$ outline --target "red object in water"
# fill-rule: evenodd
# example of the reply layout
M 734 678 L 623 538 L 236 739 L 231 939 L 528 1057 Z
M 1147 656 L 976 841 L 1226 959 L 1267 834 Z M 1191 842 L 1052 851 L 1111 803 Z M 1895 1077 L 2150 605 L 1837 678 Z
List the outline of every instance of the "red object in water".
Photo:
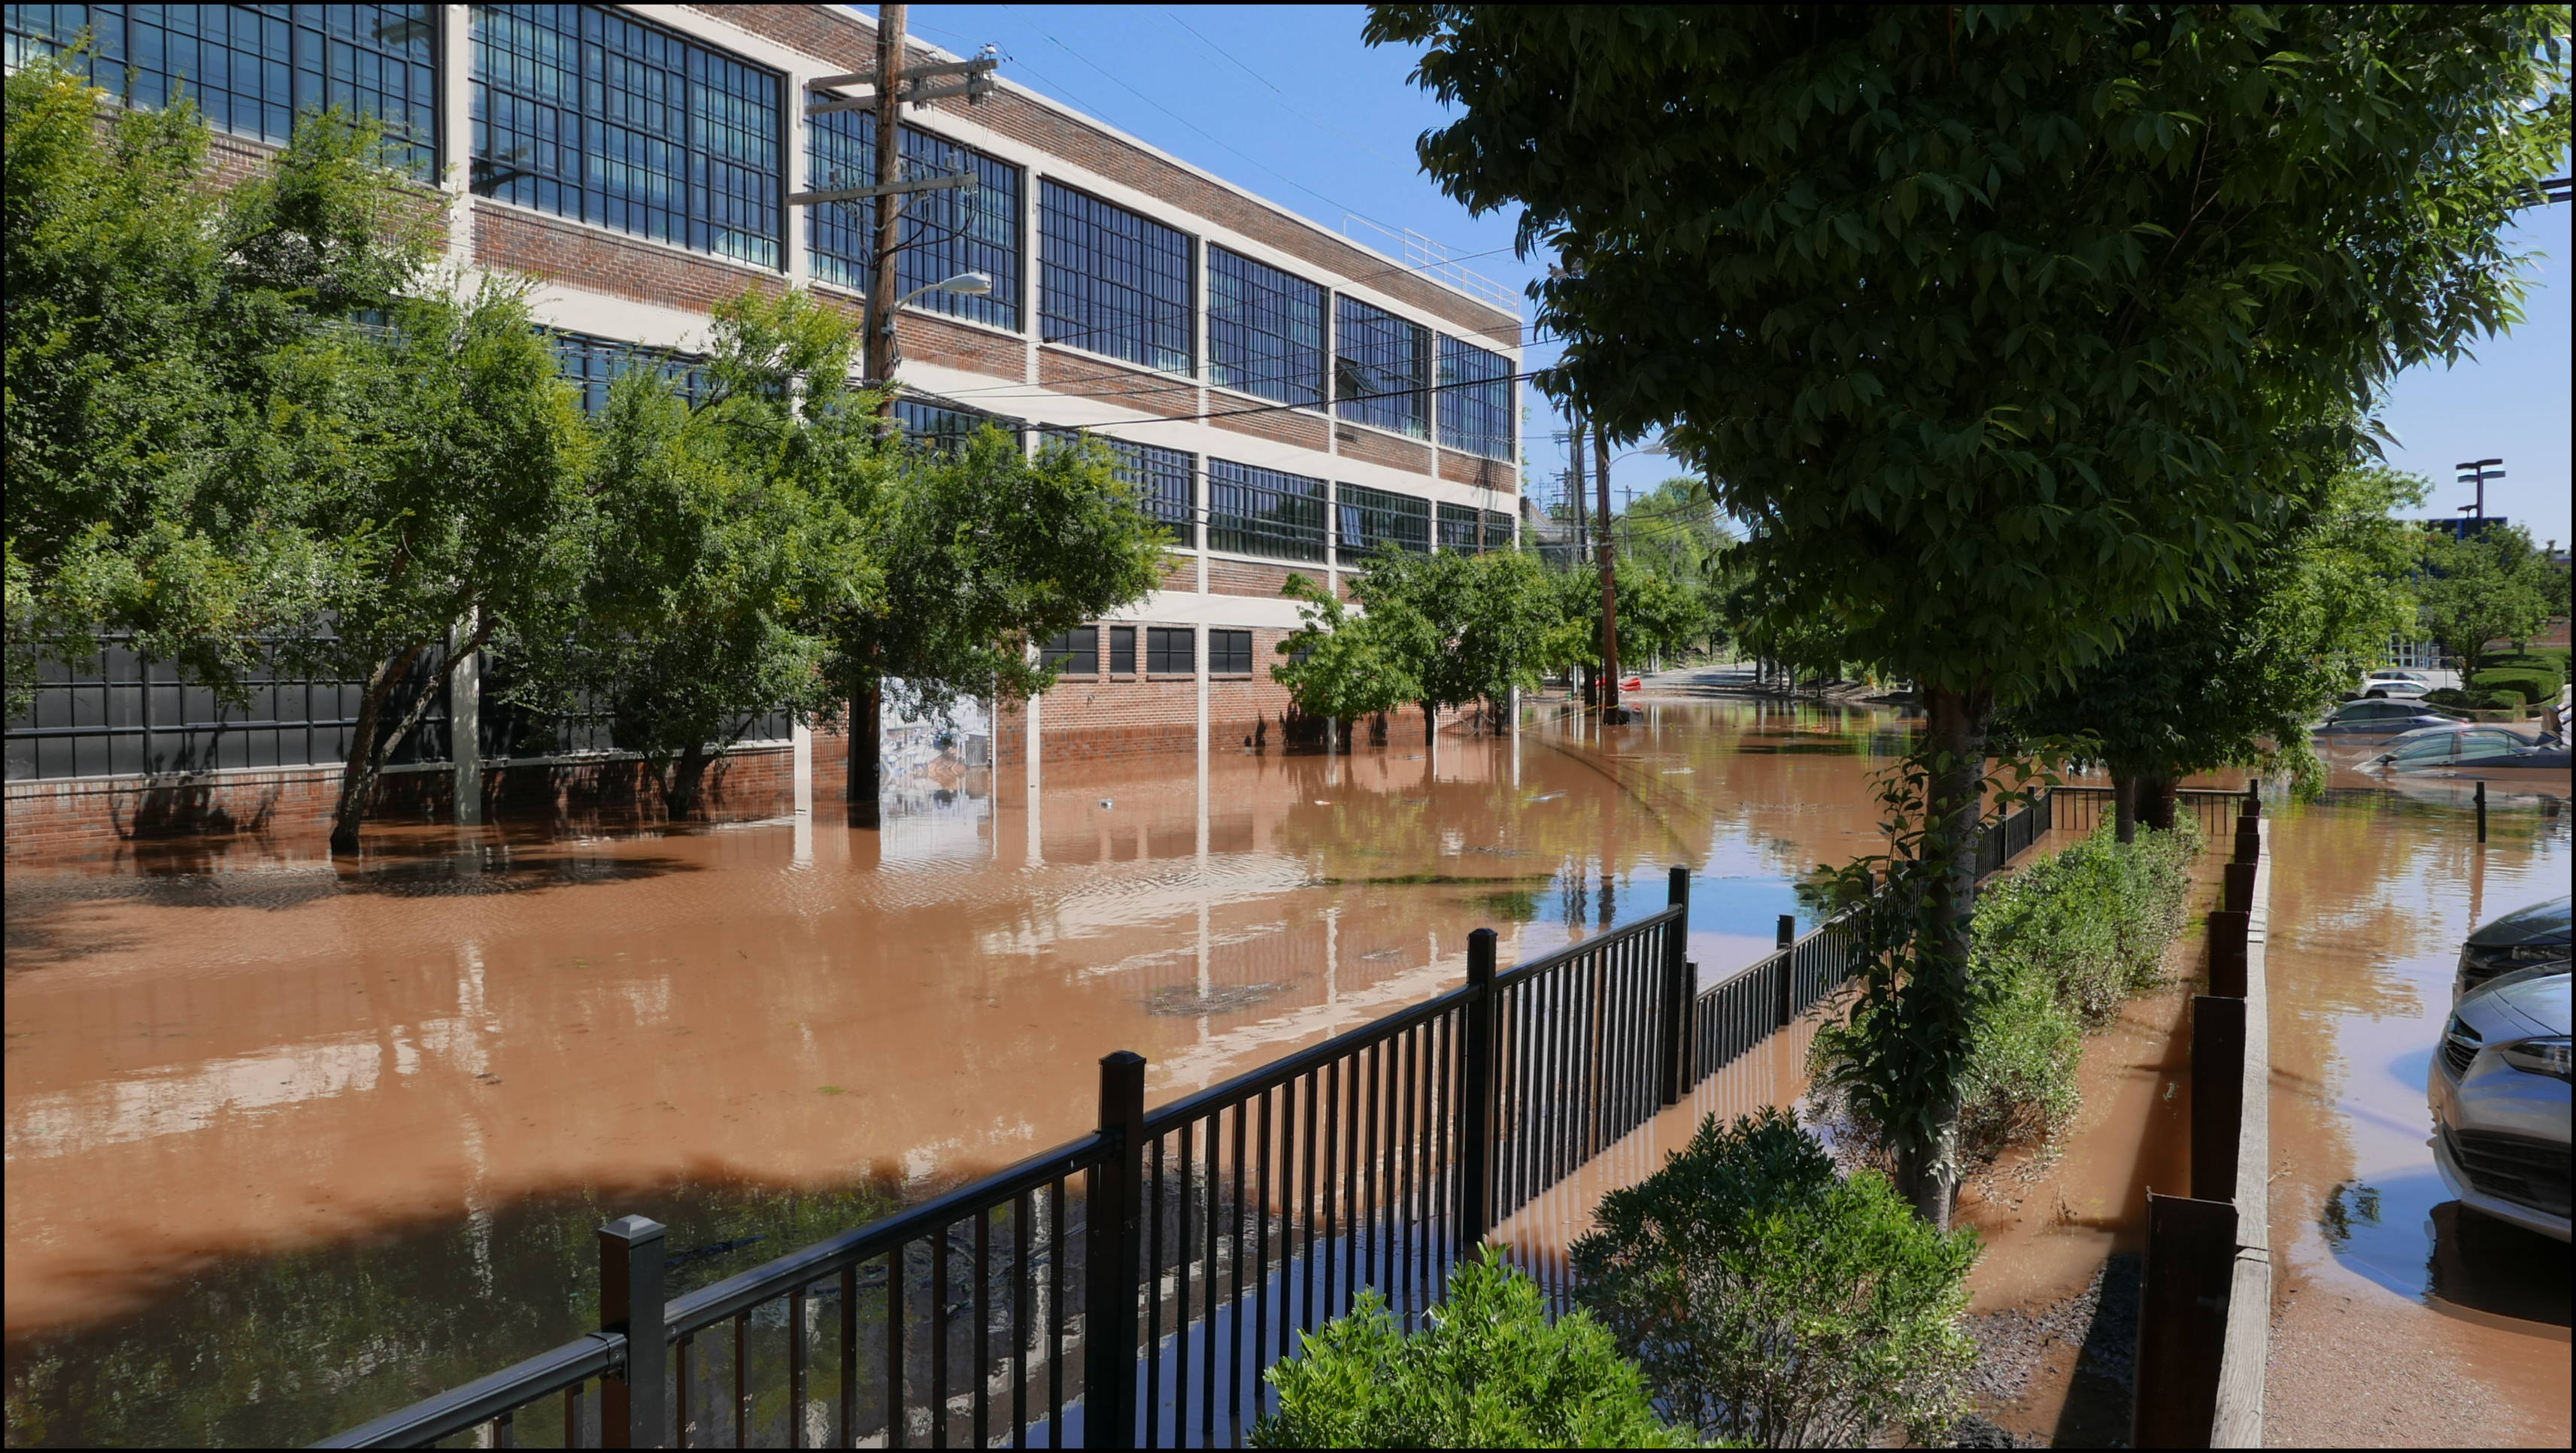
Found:
M 1624 691 L 1636 691 L 1642 689 L 1642 678 L 1630 678 L 1622 683 L 1620 689 Z

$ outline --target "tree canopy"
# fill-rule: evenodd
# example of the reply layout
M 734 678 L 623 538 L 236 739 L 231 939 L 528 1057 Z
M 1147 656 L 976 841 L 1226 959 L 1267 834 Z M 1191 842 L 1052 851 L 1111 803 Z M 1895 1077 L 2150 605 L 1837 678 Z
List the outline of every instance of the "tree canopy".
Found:
M 2459 353 L 2519 317 L 2525 260 L 2503 237 L 2513 210 L 2536 201 L 2568 138 L 2563 7 L 1519 6 L 1375 5 L 1367 37 L 1421 47 L 1414 77 L 1459 118 L 1419 139 L 1421 161 L 1447 192 L 1478 212 L 1517 209 L 1522 252 L 1553 251 L 1535 322 L 1566 341 L 1544 383 L 1619 439 L 1661 430 L 1750 535 L 1737 551 L 1756 634 L 1827 631 L 1839 656 L 1915 682 L 1924 690 L 1920 938 L 1909 972 L 1927 976 L 1912 1032 L 1939 1039 L 1966 1033 L 1968 929 L 1992 714 L 2111 654 L 2128 634 L 2211 595 L 2290 522 L 2300 478 L 2363 447 L 2355 420 L 2398 367 Z M 1955 1085 L 1925 1081 L 1938 1135 L 1901 1153 L 1902 1180 L 1922 1211 L 1946 1224 L 1954 1172 Z
M 2456 536 L 2446 530 L 2433 532 L 2423 544 L 2424 575 L 2419 585 L 2425 626 L 2447 652 L 2461 659 L 2466 675 L 2472 677 L 2485 665 L 2491 641 L 2527 642 L 2550 617 L 2568 611 L 2568 576 L 2549 562 L 2520 525 L 2496 524 Z

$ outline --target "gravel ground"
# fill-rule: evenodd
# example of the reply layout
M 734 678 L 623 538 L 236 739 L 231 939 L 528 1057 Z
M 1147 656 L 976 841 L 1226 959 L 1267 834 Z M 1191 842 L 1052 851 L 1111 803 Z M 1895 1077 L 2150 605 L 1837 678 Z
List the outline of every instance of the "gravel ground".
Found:
M 2139 1261 L 2132 1255 L 2113 1256 L 2082 1292 L 2042 1308 L 2015 1307 L 1968 1318 L 1967 1329 L 1981 1351 L 1969 1388 L 1981 1411 L 1954 1430 L 1953 1447 L 2050 1447 L 2062 1438 L 2068 1446 L 2120 1446 L 2126 1438 L 2138 1317 Z M 2027 1412 L 2063 1402 L 2050 1432 L 2013 1434 L 1994 1420 L 2027 1422 Z

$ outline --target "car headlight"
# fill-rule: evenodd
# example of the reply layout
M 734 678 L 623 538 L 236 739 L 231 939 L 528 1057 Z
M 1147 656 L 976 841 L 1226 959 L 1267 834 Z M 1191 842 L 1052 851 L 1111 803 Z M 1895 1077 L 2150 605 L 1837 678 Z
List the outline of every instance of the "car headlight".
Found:
M 2508 1063 L 2519 1070 L 2570 1080 L 2571 1053 L 2569 1036 L 2557 1036 L 2524 1040 L 2496 1046 L 2496 1052 Z

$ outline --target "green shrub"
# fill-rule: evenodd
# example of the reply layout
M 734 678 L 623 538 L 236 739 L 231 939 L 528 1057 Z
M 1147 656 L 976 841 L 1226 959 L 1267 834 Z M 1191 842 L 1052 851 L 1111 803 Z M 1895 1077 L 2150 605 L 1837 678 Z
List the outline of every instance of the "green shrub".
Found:
M 1989 1164 L 2008 1147 L 2049 1142 L 2070 1121 L 2081 1102 L 2077 1079 L 2084 1033 L 2110 1022 L 2126 999 L 2159 983 L 2163 956 L 2185 922 L 2190 862 L 2202 848 L 2196 821 L 2182 816 L 2172 832 L 2142 831 L 2131 845 L 2118 844 L 2108 825 L 2087 840 L 1990 882 L 1978 895 L 1969 983 L 1978 1003 L 1970 1025 L 1970 1054 L 1961 1079 L 1960 1155 L 1967 1165 Z M 1820 1089 L 1817 1114 L 1858 1161 L 1886 1163 L 1885 1137 L 1849 1097 Z M 1863 1030 L 1847 1021 L 1820 1029 L 1809 1054 L 1819 1082 L 1854 1053 Z
M 1597 1229 L 1572 1247 L 1577 1297 L 1638 1361 L 1663 1408 L 1706 1433 L 1758 1447 L 1869 1447 L 1891 1428 L 1923 1443 L 1951 1427 L 1968 1406 L 1963 1382 L 1975 1349 L 1959 1325 L 1978 1245 L 1971 1230 L 1943 1235 L 1918 1219 L 1884 1176 L 1872 1171 L 1840 1176 L 1821 1143 L 1774 1107 L 1722 1127 L 1712 1115 L 1654 1176 L 1604 1197 L 1594 1213 Z
M 1537 1284 L 1486 1255 L 1453 1268 L 1444 1304 L 1431 1309 L 1425 1330 L 1405 1334 L 1374 1290 L 1363 1293 L 1354 1311 L 1303 1337 L 1302 1355 L 1273 1365 L 1264 1376 L 1279 1395 L 1279 1410 L 1258 1423 L 1250 1439 L 1259 1448 L 1659 1448 L 1700 1446 L 1689 1434 L 1658 1420 L 1635 1365 L 1621 1358 L 1607 1330 L 1581 1312 L 1550 1323 Z
M 2479 672 L 2471 684 L 2482 691 L 2499 696 L 2512 695 L 2519 706 L 2548 699 L 2555 695 L 2561 683 L 2556 673 L 2527 667 L 2489 669 Z

